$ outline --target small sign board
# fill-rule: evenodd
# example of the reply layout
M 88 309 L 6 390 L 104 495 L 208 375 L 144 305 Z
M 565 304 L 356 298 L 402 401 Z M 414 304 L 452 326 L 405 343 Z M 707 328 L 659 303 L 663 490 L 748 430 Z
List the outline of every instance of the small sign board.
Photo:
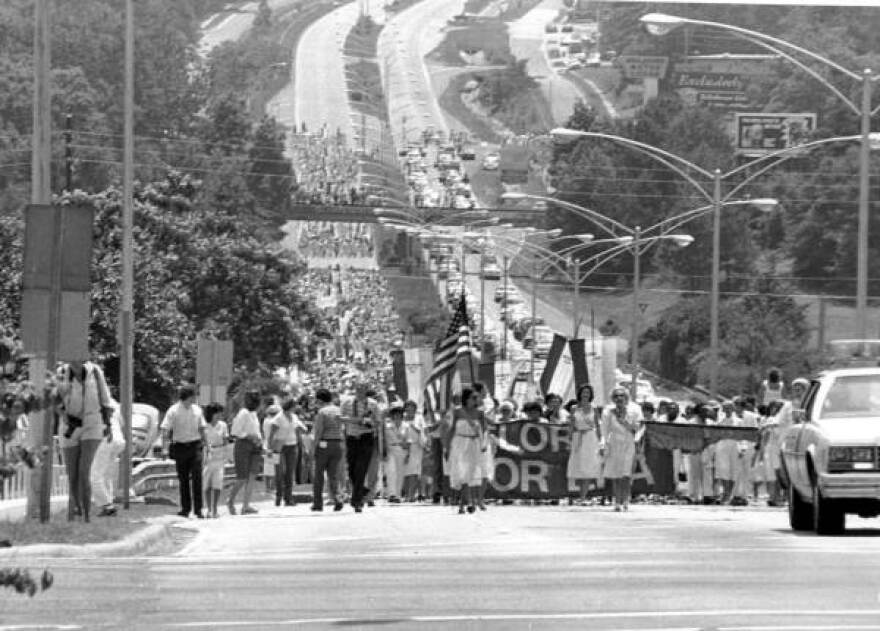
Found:
M 628 79 L 641 79 L 652 78 L 659 79 L 665 76 L 668 63 L 668 57 L 662 56 L 628 55 L 623 55 L 617 59 L 621 65 L 624 76 Z
M 808 140 L 812 132 L 816 129 L 817 117 L 816 113 L 753 113 L 737 112 L 734 120 L 736 153 L 743 156 L 756 157 L 802 144 Z

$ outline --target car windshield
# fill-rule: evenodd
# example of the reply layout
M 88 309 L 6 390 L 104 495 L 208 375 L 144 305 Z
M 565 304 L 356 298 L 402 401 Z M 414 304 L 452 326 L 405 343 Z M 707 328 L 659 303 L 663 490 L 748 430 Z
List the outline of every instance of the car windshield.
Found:
M 873 374 L 869 375 L 839 376 L 832 384 L 821 405 L 820 418 L 825 419 L 858 417 L 870 414 L 875 415 L 880 414 L 880 374 Z

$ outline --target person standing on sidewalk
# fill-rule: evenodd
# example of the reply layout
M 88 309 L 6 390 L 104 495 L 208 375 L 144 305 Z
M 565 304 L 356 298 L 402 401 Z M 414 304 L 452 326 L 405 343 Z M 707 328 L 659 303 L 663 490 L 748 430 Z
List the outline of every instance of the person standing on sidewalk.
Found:
M 224 473 L 228 452 L 227 448 L 229 434 L 227 424 L 222 420 L 223 412 L 223 405 L 212 403 L 205 407 L 204 414 L 207 424 L 205 431 L 205 450 L 203 480 L 204 485 L 205 503 L 208 509 L 208 515 L 213 518 L 218 518 L 218 508 L 223 487 Z
M 339 492 L 339 484 L 338 475 L 343 454 L 343 446 L 344 432 L 340 409 L 332 403 L 333 397 L 331 391 L 321 387 L 315 394 L 319 410 L 315 416 L 313 430 L 313 459 L 314 463 L 313 484 L 313 498 L 312 511 L 323 511 L 323 490 L 325 473 L 329 481 L 330 493 L 334 501 L 334 511 L 340 511 L 343 507 Z
M 270 450 L 276 455 L 277 461 L 275 468 L 276 498 L 275 505 L 279 507 L 283 499 L 285 506 L 294 506 L 293 489 L 294 472 L 298 459 L 298 454 L 301 434 L 307 431 L 305 426 L 299 419 L 294 411 L 297 402 L 292 398 L 287 398 L 282 402 L 280 412 L 269 419 L 267 442 Z
M 58 390 L 64 416 L 62 426 L 61 445 L 69 483 L 68 521 L 81 514 L 85 522 L 89 521 L 92 488 L 90 474 L 96 452 L 101 442 L 110 432 L 111 417 L 113 413 L 112 400 L 103 372 L 99 366 L 89 361 L 73 361 L 61 369 L 58 382 Z
M 113 402 L 114 412 L 111 417 L 110 432 L 99 444 L 90 472 L 90 477 L 93 490 L 93 499 L 96 506 L 101 508 L 97 514 L 100 517 L 116 515 L 117 510 L 114 504 L 114 491 L 115 483 L 118 477 L 118 458 L 125 448 L 126 441 L 120 425 L 120 412 L 118 404 Z
M 340 408 L 341 417 L 346 424 L 345 450 L 348 473 L 351 483 L 351 504 L 356 512 L 362 512 L 365 494 L 367 493 L 366 479 L 376 444 L 375 437 L 380 425 L 380 416 L 377 401 L 367 396 L 367 384 L 359 383 L 356 387 L 355 396 L 342 401 Z
M 230 515 L 236 515 L 235 500 L 238 493 L 244 487 L 244 495 L 241 513 L 243 515 L 258 513 L 256 509 L 250 506 L 250 500 L 256 481 L 256 477 L 262 470 L 262 438 L 260 432 L 259 420 L 256 411 L 260 403 L 259 391 L 247 391 L 244 398 L 244 406 L 239 410 L 232 423 L 231 434 L 235 440 L 233 451 L 233 457 L 236 474 L 236 481 L 230 493 L 227 504 Z
M 203 446 L 205 442 L 205 430 L 206 424 L 201 408 L 195 404 L 195 389 L 190 386 L 182 386 L 179 391 L 179 401 L 168 409 L 161 425 L 163 433 L 163 449 L 175 463 L 179 484 L 181 508 L 177 515 L 188 517 L 192 509 L 197 518 L 202 519 L 202 488 Z

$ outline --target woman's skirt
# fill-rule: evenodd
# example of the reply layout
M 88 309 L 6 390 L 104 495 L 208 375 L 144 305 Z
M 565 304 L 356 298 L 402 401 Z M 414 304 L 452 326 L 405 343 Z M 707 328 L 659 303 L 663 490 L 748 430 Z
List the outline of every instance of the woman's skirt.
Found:
M 480 439 L 456 435 L 451 440 L 449 462 L 449 473 L 451 487 L 457 489 L 464 485 L 469 486 L 476 486 L 482 483 L 484 460 L 485 454 L 480 450 Z
M 567 478 L 576 480 L 597 479 L 600 473 L 599 442 L 595 431 L 577 431 L 572 433 L 571 449 L 567 466 Z
M 262 458 L 260 458 L 252 441 L 248 439 L 240 438 L 235 440 L 233 451 L 233 460 L 237 479 L 242 480 L 246 480 L 251 475 L 260 473 L 262 470 Z

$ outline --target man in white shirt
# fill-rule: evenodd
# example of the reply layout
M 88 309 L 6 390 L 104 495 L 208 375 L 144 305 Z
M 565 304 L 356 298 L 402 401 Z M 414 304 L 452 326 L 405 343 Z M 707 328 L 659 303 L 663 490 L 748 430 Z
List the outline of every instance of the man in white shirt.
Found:
M 300 435 L 307 432 L 307 428 L 300 420 L 293 410 L 296 404 L 293 398 L 288 398 L 283 401 L 280 411 L 269 419 L 268 425 L 267 442 L 268 447 L 276 456 L 275 474 L 276 484 L 276 506 L 280 506 L 283 499 L 285 506 L 295 506 L 293 495 L 293 479 L 299 451 Z
M 175 463 L 178 477 L 181 502 L 181 511 L 177 514 L 186 518 L 194 507 L 194 515 L 199 519 L 203 518 L 202 509 L 202 478 L 204 433 L 206 424 L 201 408 L 195 404 L 195 389 L 190 386 L 182 386 L 179 391 L 179 401 L 168 409 L 161 425 L 163 433 L 163 450 Z

